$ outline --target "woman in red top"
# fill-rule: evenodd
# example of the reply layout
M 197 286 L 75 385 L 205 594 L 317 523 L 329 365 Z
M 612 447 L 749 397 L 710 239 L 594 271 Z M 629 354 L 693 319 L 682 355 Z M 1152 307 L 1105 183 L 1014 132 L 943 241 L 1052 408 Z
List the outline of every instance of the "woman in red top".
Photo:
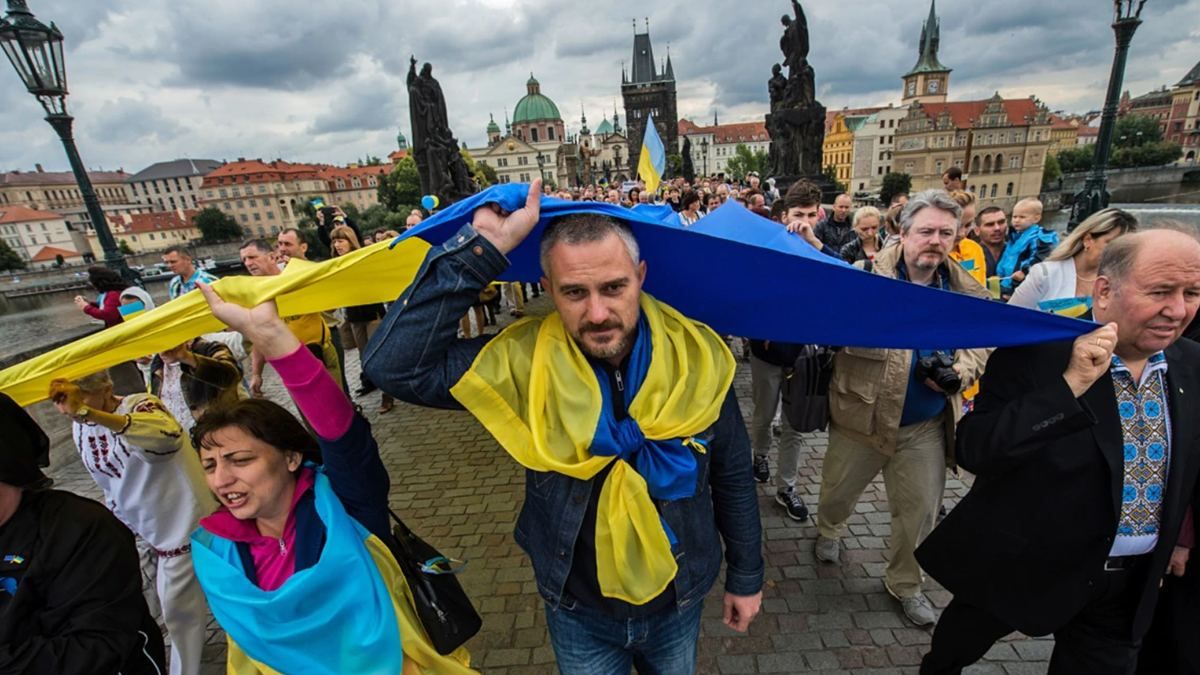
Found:
M 102 321 L 106 328 L 122 323 L 122 317 L 119 310 L 121 302 L 120 294 L 128 285 L 117 272 L 102 266 L 93 266 L 88 269 L 89 284 L 100 293 L 95 301 L 88 301 L 82 296 L 78 295 L 73 299 L 76 306 L 92 318 Z

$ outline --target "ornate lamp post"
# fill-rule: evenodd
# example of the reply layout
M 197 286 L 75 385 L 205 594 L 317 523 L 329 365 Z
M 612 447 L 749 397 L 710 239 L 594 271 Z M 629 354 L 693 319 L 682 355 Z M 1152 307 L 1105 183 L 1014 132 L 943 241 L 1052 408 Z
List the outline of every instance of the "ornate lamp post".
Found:
M 706 179 L 710 176 L 707 170 L 708 149 L 709 145 L 707 137 L 704 137 L 700 142 L 703 167 L 703 174 Z
M 1141 24 L 1140 15 L 1147 0 L 1114 0 L 1114 21 L 1112 25 L 1116 41 L 1116 48 L 1097 141 L 1093 167 L 1082 191 L 1075 195 L 1067 230 L 1071 230 L 1090 215 L 1108 206 L 1110 196 L 1106 188 L 1106 170 L 1109 157 L 1129 45 L 1136 30 Z
M 72 133 L 73 117 L 66 112 L 67 81 L 62 47 L 63 35 L 53 23 L 48 27 L 35 18 L 28 8 L 25 0 L 7 0 L 7 14 L 0 22 L 0 46 L 30 93 L 37 97 L 47 114 L 46 119 L 58 134 L 63 144 L 89 216 L 104 252 L 105 264 L 119 273 L 130 282 L 137 281 L 137 275 L 129 268 L 110 231 L 103 211 L 75 145 Z
M 537 158 L 537 163 L 539 167 L 539 176 L 544 183 L 546 179 L 544 168 L 546 161 L 545 157 L 540 150 L 538 151 Z

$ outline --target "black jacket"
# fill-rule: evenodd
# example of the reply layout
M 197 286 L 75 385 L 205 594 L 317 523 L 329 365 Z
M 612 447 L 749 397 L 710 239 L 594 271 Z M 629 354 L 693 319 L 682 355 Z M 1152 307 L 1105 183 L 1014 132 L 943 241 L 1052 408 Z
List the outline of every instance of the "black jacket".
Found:
M 1118 522 L 1123 479 L 1123 441 L 1112 378 L 1107 373 L 1077 400 L 1061 376 L 1068 364 L 1072 341 L 997 350 L 990 358 L 974 408 L 958 425 L 956 452 L 958 463 L 978 476 L 969 493 L 917 549 L 917 557 L 924 569 L 957 597 L 992 614 L 1015 629 L 1030 635 L 1048 634 L 1062 627 L 1085 606 L 1112 546 Z M 1200 396 L 1200 345 L 1181 339 L 1166 350 L 1169 411 L 1172 432 L 1170 465 L 1159 538 L 1133 621 L 1133 632 L 1139 636 L 1149 627 L 1161 579 L 1189 504 L 1197 502 L 1196 481 L 1200 466 L 1200 425 L 1195 414 Z
M 852 227 L 853 214 L 848 214 L 847 219 L 840 223 L 834 220 L 831 214 L 817 224 L 814 230 L 814 235 L 826 246 L 839 253 L 842 247 L 859 237 Z
M 0 673 L 120 673 L 132 675 L 166 672 L 163 638 L 143 599 L 139 561 L 132 533 L 100 504 L 63 491 L 49 490 L 24 493 L 20 507 L 9 521 L 0 528 L 0 634 Z
M 191 410 L 196 411 L 214 402 L 231 403 L 237 400 L 237 386 L 243 375 L 240 364 L 227 346 L 219 342 L 196 338 L 190 346 L 198 365 L 194 368 L 186 364 L 182 364 L 181 387 L 185 401 Z M 150 393 L 161 397 L 163 364 L 160 356 L 155 355 L 151 367 L 151 382 Z
M 840 248 L 839 252 L 842 259 L 851 264 L 861 261 L 868 260 L 868 256 L 865 252 L 862 239 L 856 235 L 854 238 Z M 876 252 L 882 249 L 884 245 L 883 238 L 877 238 L 876 245 Z

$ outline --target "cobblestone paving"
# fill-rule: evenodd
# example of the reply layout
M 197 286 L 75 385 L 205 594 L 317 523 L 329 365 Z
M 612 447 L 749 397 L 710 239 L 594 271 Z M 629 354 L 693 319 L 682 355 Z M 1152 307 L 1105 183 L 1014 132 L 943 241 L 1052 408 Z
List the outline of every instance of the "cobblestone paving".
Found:
M 513 526 L 523 498 L 523 471 L 467 413 L 418 408 L 400 403 L 388 414 L 378 415 L 378 393 L 359 399 L 372 425 L 392 481 L 391 504 L 417 532 L 447 554 L 471 560 L 462 580 L 485 620 L 481 633 L 469 643 L 475 665 L 488 674 L 557 673 L 529 560 L 513 541 Z M 882 585 L 890 520 L 881 479 L 868 488 L 850 521 L 840 568 L 820 564 L 812 557 L 816 531 L 813 521 L 798 523 L 785 517 L 769 484 L 759 488 L 767 570 L 762 613 L 743 636 L 721 624 L 722 582 L 713 587 L 704 610 L 699 651 L 699 673 L 915 673 L 931 633 L 908 624 Z M 983 662 L 966 671 L 975 675 L 1025 675 L 1045 672 L 1053 641 L 1013 636 L 993 647 Z M 51 473 L 60 488 L 97 498 L 98 490 L 79 464 L 64 434 L 59 433 Z M 807 434 L 798 487 L 815 513 L 826 438 L 823 434 Z M 224 673 L 224 635 L 213 623 L 204 660 L 206 673 Z M 735 383 L 744 417 L 752 413 L 749 366 L 740 363 Z M 291 403 L 268 367 L 266 390 L 273 400 Z M 947 490 L 948 508 L 967 491 L 964 482 L 951 477 Z M 949 601 L 949 594 L 930 581 L 929 597 L 939 609 Z M 350 382 L 358 381 L 357 352 L 348 352 Z M 545 298 L 531 302 L 531 311 L 545 310 Z

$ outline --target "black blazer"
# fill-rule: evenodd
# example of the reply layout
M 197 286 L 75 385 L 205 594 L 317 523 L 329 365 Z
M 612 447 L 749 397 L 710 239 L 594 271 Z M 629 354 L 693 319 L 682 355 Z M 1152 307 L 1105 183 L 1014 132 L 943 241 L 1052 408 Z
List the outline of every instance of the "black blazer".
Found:
M 974 409 L 959 423 L 956 449 L 957 463 L 978 476 L 969 493 L 915 552 L 924 569 L 959 599 L 986 610 L 1022 633 L 1038 636 L 1056 631 L 1083 608 L 1108 556 L 1118 524 L 1123 478 L 1123 440 L 1111 374 L 1104 375 L 1077 401 L 1061 376 L 1068 364 L 1072 341 L 997 350 L 989 359 Z M 1141 635 L 1150 624 L 1159 585 L 1189 504 L 1196 504 L 1196 484 L 1200 463 L 1200 425 L 1195 418 L 1200 400 L 1200 345 L 1181 339 L 1167 349 L 1171 453 L 1160 535 L 1149 577 L 1144 584 L 1134 623 L 1134 635 Z

